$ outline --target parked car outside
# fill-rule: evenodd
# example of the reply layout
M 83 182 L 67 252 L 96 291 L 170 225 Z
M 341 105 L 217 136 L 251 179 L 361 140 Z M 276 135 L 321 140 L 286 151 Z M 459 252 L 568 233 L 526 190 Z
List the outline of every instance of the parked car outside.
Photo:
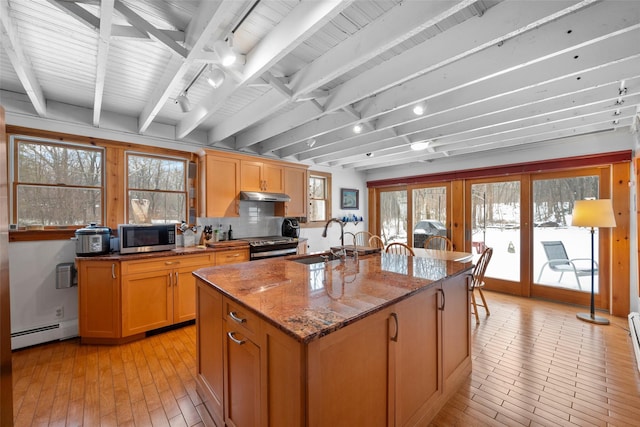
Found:
M 437 220 L 420 220 L 416 225 L 413 232 L 413 247 L 424 247 L 424 243 L 427 238 L 433 236 L 438 235 L 447 237 L 447 232 L 446 228 L 444 224 Z

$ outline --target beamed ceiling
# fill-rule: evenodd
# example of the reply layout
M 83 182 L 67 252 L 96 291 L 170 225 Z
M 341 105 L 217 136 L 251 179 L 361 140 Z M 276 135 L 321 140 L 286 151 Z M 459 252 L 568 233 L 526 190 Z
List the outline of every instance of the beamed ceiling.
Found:
M 171 142 L 171 146 L 227 149 L 311 164 L 346 167 L 362 171 L 458 156 L 491 155 L 492 150 L 508 151 L 578 135 L 608 132 L 636 132 L 640 122 L 640 1 L 417 1 L 242 0 L 226 1 L 200 0 L 0 0 L 2 43 L 0 54 L 0 101 L 7 111 L 8 121 L 36 117 L 96 131 L 109 130 L 125 137 L 148 136 Z M 221 65 L 221 43 L 229 42 L 243 60 L 227 68 Z M 215 89 L 206 82 L 212 66 L 224 71 L 225 81 Z M 184 93 L 192 108 L 185 112 L 176 101 Z M 427 142 L 423 151 L 411 151 L 411 143 Z M 417 103 L 425 107 L 421 116 L 413 112 Z M 358 135 L 353 129 L 357 123 L 363 128 Z

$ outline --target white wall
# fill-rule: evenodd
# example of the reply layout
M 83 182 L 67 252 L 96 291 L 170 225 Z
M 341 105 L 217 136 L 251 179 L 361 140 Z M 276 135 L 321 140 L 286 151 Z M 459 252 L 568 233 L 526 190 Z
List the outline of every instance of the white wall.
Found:
M 344 231 L 353 233 L 369 229 L 368 228 L 367 220 L 368 216 L 368 204 L 367 191 L 365 177 L 363 173 L 337 167 L 333 168 L 311 167 L 312 171 L 328 172 L 332 174 L 332 217 L 342 218 L 345 215 L 355 215 L 364 219 L 356 224 L 351 222 L 345 225 Z M 321 237 L 324 227 L 318 228 L 301 228 L 301 237 L 308 238 L 308 252 L 319 252 L 328 250 L 332 246 L 340 245 L 340 228 L 338 224 L 332 223 L 328 229 L 326 238 Z M 340 210 L 340 188 L 359 189 L 359 209 L 355 210 Z
M 16 242 L 9 244 L 11 319 L 11 332 L 13 333 L 61 322 L 77 320 L 78 316 L 78 288 L 74 287 L 63 289 L 56 289 L 56 264 L 73 262 L 75 257 L 75 242 L 68 240 L 58 241 Z M 64 315 L 61 319 L 56 317 L 56 308 L 61 306 L 64 310 Z

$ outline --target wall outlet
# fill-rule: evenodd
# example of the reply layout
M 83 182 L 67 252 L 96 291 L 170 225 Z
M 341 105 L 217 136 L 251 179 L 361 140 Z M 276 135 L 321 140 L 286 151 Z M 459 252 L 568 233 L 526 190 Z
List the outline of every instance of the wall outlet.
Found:
M 55 317 L 60 319 L 64 317 L 64 307 L 62 306 L 57 306 L 55 310 Z

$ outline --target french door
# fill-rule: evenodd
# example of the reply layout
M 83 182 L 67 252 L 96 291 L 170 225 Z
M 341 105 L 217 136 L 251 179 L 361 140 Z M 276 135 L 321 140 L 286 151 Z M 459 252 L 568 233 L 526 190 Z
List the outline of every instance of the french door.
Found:
M 493 247 L 493 255 L 487 269 L 485 280 L 487 288 L 518 295 L 537 297 L 580 305 L 589 305 L 591 286 L 591 235 L 589 229 L 570 226 L 574 201 L 592 198 L 608 198 L 609 179 L 608 168 L 586 168 L 572 171 L 521 175 L 511 175 L 507 177 L 469 180 L 465 184 L 465 248 L 474 254 L 475 262 L 484 248 Z M 603 267 L 594 271 L 595 305 L 600 308 L 608 308 L 609 283 L 608 279 L 609 231 L 595 229 L 595 262 Z M 569 261 L 564 263 L 570 270 L 554 268 L 564 256 Z
M 382 237 L 385 244 L 393 242 L 400 242 L 417 247 L 423 247 L 426 237 L 434 235 L 443 235 L 451 238 L 449 217 L 448 213 L 451 200 L 450 184 L 437 183 L 428 185 L 395 187 L 380 189 L 378 193 L 378 211 L 379 224 L 376 232 Z

